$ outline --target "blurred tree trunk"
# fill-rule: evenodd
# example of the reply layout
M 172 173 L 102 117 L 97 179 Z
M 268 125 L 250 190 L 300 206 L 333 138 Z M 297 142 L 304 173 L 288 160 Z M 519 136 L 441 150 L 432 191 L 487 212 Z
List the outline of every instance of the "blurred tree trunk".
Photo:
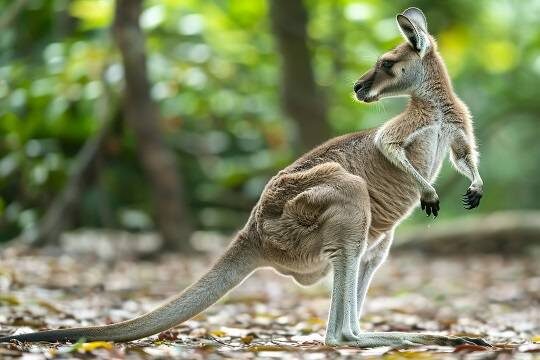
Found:
M 41 246 L 58 244 L 62 233 L 67 228 L 72 224 L 74 212 L 83 192 L 87 187 L 93 171 L 100 171 L 94 167 L 97 159 L 103 151 L 103 146 L 109 135 L 114 121 L 115 121 L 115 115 L 109 104 L 109 99 L 105 99 L 101 105 L 102 114 L 100 114 L 103 124 L 100 130 L 92 137 L 87 140 L 75 158 L 69 172 L 67 181 L 61 192 L 54 199 L 39 223 L 35 232 L 23 233 L 20 239 L 32 246 Z
M 115 18 L 113 28 L 115 39 L 121 53 L 124 70 L 125 84 L 124 113 L 127 123 L 133 129 L 137 142 L 138 155 L 148 178 L 154 205 L 156 222 L 163 241 L 163 249 L 187 252 L 194 251 L 189 242 L 192 229 L 183 195 L 181 182 L 178 174 L 174 154 L 165 146 L 160 126 L 160 115 L 157 107 L 150 97 L 150 87 L 146 67 L 145 38 L 139 26 L 139 20 L 142 4 L 142 0 L 117 0 Z
M 329 135 L 327 120 L 326 103 L 315 80 L 311 58 L 307 44 L 307 34 L 306 29 L 308 21 L 308 15 L 302 0 L 270 0 L 270 15 L 274 34 L 281 54 L 282 68 L 281 96 L 283 109 L 297 124 L 299 132 L 302 150 L 307 150 L 319 144 L 327 139 Z

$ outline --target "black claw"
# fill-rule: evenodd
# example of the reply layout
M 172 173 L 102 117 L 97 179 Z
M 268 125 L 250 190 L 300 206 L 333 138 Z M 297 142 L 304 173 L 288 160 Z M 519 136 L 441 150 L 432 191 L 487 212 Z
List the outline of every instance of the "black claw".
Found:
M 434 202 L 430 202 L 422 200 L 421 201 L 421 206 L 422 210 L 426 213 L 428 217 L 432 214 L 436 217 L 437 217 L 440 209 L 440 204 L 438 200 Z
M 464 206 L 464 208 L 470 210 L 475 208 L 479 206 L 480 200 L 482 198 L 482 194 L 476 191 L 470 189 L 469 188 L 465 194 L 464 194 L 462 198 L 462 202 Z

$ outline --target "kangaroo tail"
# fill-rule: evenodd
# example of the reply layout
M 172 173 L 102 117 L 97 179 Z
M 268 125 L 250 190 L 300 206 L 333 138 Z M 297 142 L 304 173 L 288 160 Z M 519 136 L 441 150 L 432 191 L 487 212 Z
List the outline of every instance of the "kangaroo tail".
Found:
M 171 328 L 191 318 L 206 309 L 243 281 L 248 275 L 258 267 L 259 261 L 258 251 L 254 250 L 249 239 L 239 235 L 232 243 L 222 257 L 216 262 L 212 268 L 195 283 L 178 295 L 154 310 L 133 319 L 109 325 L 66 329 L 52 330 L 4 337 L 0 337 L 0 342 L 7 342 L 13 339 L 21 341 L 70 342 L 75 342 L 82 338 L 86 341 L 129 341 L 149 336 Z

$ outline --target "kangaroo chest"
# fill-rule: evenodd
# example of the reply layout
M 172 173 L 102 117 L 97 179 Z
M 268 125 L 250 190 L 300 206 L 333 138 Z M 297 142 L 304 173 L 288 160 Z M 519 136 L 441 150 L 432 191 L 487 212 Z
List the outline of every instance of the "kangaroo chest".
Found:
M 407 138 L 405 145 L 409 160 L 421 174 L 430 181 L 433 181 L 439 173 L 442 163 L 449 149 L 453 132 L 451 124 L 441 121 L 437 121 L 431 124 L 418 129 Z

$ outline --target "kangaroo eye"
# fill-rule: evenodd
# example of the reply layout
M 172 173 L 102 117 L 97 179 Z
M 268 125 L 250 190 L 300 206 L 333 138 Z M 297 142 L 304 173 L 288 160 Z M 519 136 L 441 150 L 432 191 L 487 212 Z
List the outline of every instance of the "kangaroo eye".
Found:
M 381 67 L 386 70 L 391 69 L 394 64 L 394 62 L 389 60 L 383 60 L 381 64 Z

